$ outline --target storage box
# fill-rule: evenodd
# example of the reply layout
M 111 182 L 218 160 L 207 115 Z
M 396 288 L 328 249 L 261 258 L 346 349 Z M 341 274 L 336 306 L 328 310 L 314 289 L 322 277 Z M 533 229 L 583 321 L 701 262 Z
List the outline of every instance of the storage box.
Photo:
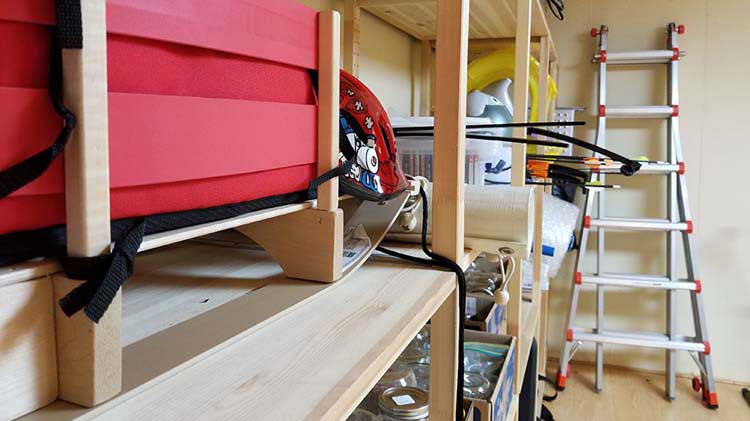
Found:
M 511 409 L 511 405 L 515 391 L 513 382 L 515 361 L 516 357 L 516 338 L 511 336 L 500 335 L 484 332 L 466 330 L 464 338 L 466 342 L 480 342 L 510 345 L 501 371 L 498 379 L 488 400 L 470 399 L 476 408 L 476 412 L 475 421 L 504 421 L 507 417 Z
M 466 399 L 464 399 L 463 404 L 464 412 L 465 414 L 464 421 L 473 421 L 475 420 L 475 416 L 476 408 L 474 405 L 473 401 Z
M 491 168 L 497 167 L 498 162 L 502 159 L 504 163 L 500 169 L 510 166 L 510 153 L 511 147 L 509 143 L 487 140 L 466 139 L 465 147 L 466 151 L 465 164 L 465 182 L 469 184 L 484 185 L 487 165 Z M 413 137 L 396 137 L 400 162 L 404 172 L 411 175 L 422 176 L 433 181 L 433 162 L 434 140 L 433 136 L 425 136 Z M 434 117 L 392 117 L 392 123 L 395 128 L 415 126 L 426 127 L 434 127 Z M 489 119 L 483 118 L 467 118 L 466 124 L 485 124 L 490 123 Z M 491 130 L 484 130 L 481 134 L 493 134 Z M 509 171 L 505 171 L 507 176 L 509 182 Z
M 505 306 L 498 306 L 492 298 L 481 296 L 475 296 L 469 295 L 466 300 L 467 314 L 477 314 L 471 319 L 464 320 L 464 327 L 467 329 L 475 330 L 498 334 L 504 331 L 503 325 L 505 320 Z

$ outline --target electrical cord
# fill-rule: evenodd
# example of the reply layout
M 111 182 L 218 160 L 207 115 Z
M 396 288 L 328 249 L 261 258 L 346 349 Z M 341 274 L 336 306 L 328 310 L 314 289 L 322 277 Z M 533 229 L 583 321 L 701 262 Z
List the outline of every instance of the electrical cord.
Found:
M 464 271 L 457 263 L 445 257 L 439 255 L 430 250 L 427 246 L 428 212 L 429 207 L 425 190 L 420 186 L 420 195 L 422 202 L 422 217 L 421 246 L 423 253 L 429 257 L 429 259 L 405 254 L 379 246 L 377 250 L 388 255 L 419 264 L 443 268 L 452 271 L 456 274 L 459 299 L 458 307 L 460 324 L 465 319 L 466 307 L 466 285 Z M 464 329 L 458 328 L 458 366 L 456 394 L 456 420 L 460 421 L 464 419 L 463 408 L 464 366 Z

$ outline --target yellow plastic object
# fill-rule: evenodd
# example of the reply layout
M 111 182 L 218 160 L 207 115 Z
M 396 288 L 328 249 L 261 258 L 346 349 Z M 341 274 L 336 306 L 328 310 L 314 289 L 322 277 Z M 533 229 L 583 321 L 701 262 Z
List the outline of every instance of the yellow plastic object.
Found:
M 511 50 L 499 50 L 474 60 L 469 64 L 467 74 L 467 91 L 480 90 L 501 79 L 515 77 L 515 52 Z M 534 57 L 530 56 L 529 88 L 531 110 L 530 121 L 538 121 L 539 114 L 538 103 L 540 63 Z M 545 113 L 557 95 L 557 88 L 553 79 L 548 76 L 548 93 L 545 105 Z M 545 148 L 548 154 L 558 155 L 562 153 L 562 148 L 549 148 Z M 530 145 L 529 152 L 535 153 L 534 145 Z
M 501 79 L 515 77 L 515 56 L 513 51 L 501 51 L 499 50 L 479 58 L 471 62 L 468 67 L 467 78 L 468 83 L 467 91 L 480 90 Z M 539 82 L 540 64 L 534 57 L 530 56 L 530 74 L 529 81 L 530 99 L 532 111 L 530 117 L 531 121 L 538 121 L 539 110 L 537 104 L 537 99 L 539 88 Z M 548 76 L 548 92 L 546 104 L 547 109 L 557 95 L 557 88 L 553 79 Z

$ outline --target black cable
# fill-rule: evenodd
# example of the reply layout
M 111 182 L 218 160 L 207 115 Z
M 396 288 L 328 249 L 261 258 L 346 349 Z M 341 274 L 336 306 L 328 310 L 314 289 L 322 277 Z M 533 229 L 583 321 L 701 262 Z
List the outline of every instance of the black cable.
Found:
M 501 136 L 485 135 L 482 134 L 466 133 L 466 139 L 502 141 L 514 143 L 545 146 L 554 147 L 566 148 L 570 145 L 566 143 L 545 140 L 531 139 L 517 138 Z M 411 132 L 409 133 L 402 133 L 396 135 L 399 137 L 434 137 L 434 132 Z
M 429 207 L 425 190 L 420 188 L 420 197 L 422 201 L 422 219 L 421 246 L 423 253 L 431 259 L 422 258 L 405 254 L 379 246 L 377 250 L 386 254 L 409 261 L 420 264 L 439 267 L 453 271 L 456 275 L 457 281 L 459 300 L 459 323 L 463 323 L 465 319 L 466 303 L 466 287 L 464 271 L 457 263 L 430 250 L 427 245 L 428 211 Z M 458 330 L 458 369 L 456 393 L 456 420 L 460 421 L 464 420 L 463 407 L 464 365 L 464 330 L 461 326 Z
M 525 127 L 548 127 L 571 126 L 582 126 L 586 124 L 584 121 L 572 121 L 568 122 L 528 122 L 506 123 L 494 123 L 482 124 L 466 125 L 466 129 L 504 128 Z M 432 126 L 418 126 L 396 127 L 392 128 L 397 135 L 401 132 L 418 131 L 434 131 L 434 125 Z

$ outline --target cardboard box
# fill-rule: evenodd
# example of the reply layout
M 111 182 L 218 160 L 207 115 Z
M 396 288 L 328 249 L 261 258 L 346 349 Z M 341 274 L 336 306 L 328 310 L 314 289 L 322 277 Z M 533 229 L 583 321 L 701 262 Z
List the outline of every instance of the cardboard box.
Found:
M 482 296 L 477 296 L 469 295 L 466 302 L 467 312 L 476 312 L 477 316 L 472 320 L 468 319 L 464 321 L 464 328 L 497 334 L 499 334 L 506 331 L 504 327 L 506 306 L 499 306 L 495 303 L 494 299 Z
M 466 399 L 464 399 L 463 402 L 464 413 L 465 413 L 464 421 L 474 421 L 475 419 L 475 413 L 476 409 L 472 400 Z
M 476 409 L 476 415 L 474 421 L 503 421 L 507 418 L 515 392 L 513 379 L 514 375 L 514 364 L 517 353 L 516 350 L 516 338 L 511 336 L 501 335 L 477 331 L 465 330 L 465 342 L 475 342 L 492 343 L 510 345 L 502 368 L 498 379 L 488 400 L 470 399 L 473 403 Z

